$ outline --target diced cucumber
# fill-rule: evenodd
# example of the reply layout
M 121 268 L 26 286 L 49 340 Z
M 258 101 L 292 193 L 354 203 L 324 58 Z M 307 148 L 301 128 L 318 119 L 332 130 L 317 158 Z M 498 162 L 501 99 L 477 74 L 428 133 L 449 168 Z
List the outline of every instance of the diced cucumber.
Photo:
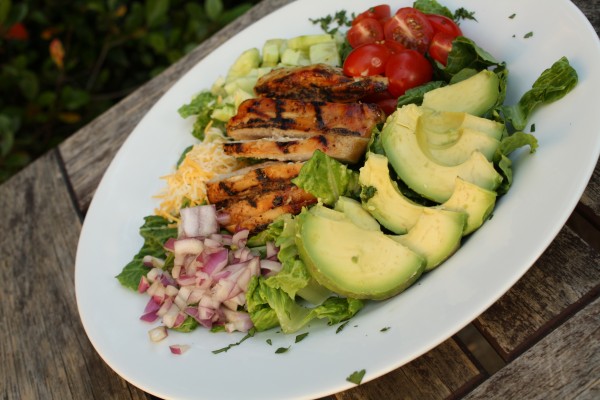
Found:
M 302 50 L 307 51 L 312 46 L 318 43 L 327 42 L 333 41 L 333 37 L 328 34 L 317 34 L 313 35 L 303 35 L 288 39 L 287 44 L 289 48 L 296 50 Z
M 262 64 L 263 67 L 271 67 L 275 66 L 279 63 L 280 59 L 280 50 L 282 43 L 286 40 L 280 39 L 271 39 L 266 41 L 263 47 Z
M 327 64 L 333 66 L 339 66 L 341 63 L 337 46 L 335 41 L 329 41 L 315 44 L 310 47 L 309 52 L 309 56 L 311 64 L 317 64 L 322 63 Z

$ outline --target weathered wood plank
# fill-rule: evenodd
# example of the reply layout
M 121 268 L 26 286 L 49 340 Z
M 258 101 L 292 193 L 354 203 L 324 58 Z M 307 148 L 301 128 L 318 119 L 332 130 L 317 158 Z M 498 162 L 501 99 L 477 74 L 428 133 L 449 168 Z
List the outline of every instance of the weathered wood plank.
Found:
M 80 208 L 85 212 L 106 169 L 125 140 L 142 118 L 163 94 L 185 73 L 228 39 L 252 23 L 278 8 L 292 1 L 290 0 L 270 0 L 259 3 L 245 14 L 211 37 L 170 67 L 90 123 L 64 142 L 59 147 L 72 186 Z
M 465 400 L 492 399 L 600 399 L 600 299 L 597 299 L 558 328 L 517 359 L 489 379 L 464 398 Z
M 483 380 L 483 376 L 477 367 L 462 350 L 454 339 L 449 339 L 439 346 L 408 364 L 385 375 L 373 381 L 362 384 L 354 388 L 334 395 L 337 400 L 369 400 L 392 399 L 445 399 L 453 397 L 458 397 Z
M 598 229 L 600 229 L 600 162 L 598 162 L 591 178 L 581 198 L 580 203 L 578 206 L 578 211 L 584 215 Z
M 600 292 L 600 254 L 585 242 L 569 228 L 565 227 L 541 257 L 515 286 L 477 319 L 474 323 L 505 360 L 511 360 L 542 337 L 552 328 Z
M 0 187 L 0 209 L 3 213 L 0 223 L 1 238 L 0 243 L 0 298 L 2 305 L 0 324 L 2 335 L 0 342 L 0 386 L 3 399 L 85 399 L 89 398 L 142 399 L 147 398 L 143 392 L 131 387 L 108 368 L 93 349 L 86 336 L 78 316 L 73 281 L 76 247 L 81 226 L 81 222 L 67 189 L 56 152 L 52 152 L 44 156 Z

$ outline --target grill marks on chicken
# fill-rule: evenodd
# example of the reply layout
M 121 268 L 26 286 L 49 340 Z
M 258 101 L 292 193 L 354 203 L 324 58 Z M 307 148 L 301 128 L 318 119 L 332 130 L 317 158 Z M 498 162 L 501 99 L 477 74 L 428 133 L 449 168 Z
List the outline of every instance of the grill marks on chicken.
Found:
M 276 139 L 272 138 L 229 142 L 223 145 L 225 153 L 232 156 L 285 161 L 307 161 L 317 149 L 332 157 L 340 161 L 350 163 L 354 163 L 358 162 L 365 152 L 370 139 L 364 137 L 348 136 L 333 134 L 323 134 L 304 138 L 297 139 L 291 138 Z
M 280 215 L 287 213 L 297 214 L 305 207 L 316 203 L 318 199 L 291 183 L 291 179 L 298 175 L 303 163 L 269 162 L 248 167 L 226 176 L 215 178 L 207 183 L 207 196 L 210 203 L 215 205 L 220 211 L 228 214 L 231 221 L 224 226 L 231 233 L 241 229 L 247 229 L 253 234 L 265 229 L 267 225 Z
M 245 168 L 228 175 L 215 178 L 207 183 L 207 200 L 231 218 L 225 228 L 232 232 L 242 229 L 249 229 L 252 234 L 264 230 L 271 222 L 284 213 L 298 214 L 302 209 L 318 202 L 315 197 L 294 185 L 291 180 L 299 174 L 303 162 L 287 162 L 308 160 L 317 149 L 334 158 L 347 163 L 357 163 L 364 154 L 374 128 L 385 120 L 385 114 L 377 105 L 360 103 L 361 98 L 387 89 L 387 79 L 374 77 L 352 78 L 344 76 L 341 69 L 322 65 L 275 70 L 259 79 L 254 91 L 260 97 L 244 101 L 238 108 L 238 113 L 227 122 L 227 135 L 236 141 L 223 144 L 226 154 L 245 158 L 275 160 Z
M 263 97 L 349 103 L 356 102 L 367 96 L 387 90 L 388 84 L 388 78 L 376 76 L 368 77 L 348 77 L 344 75 L 341 69 L 324 64 L 317 64 L 308 66 L 276 69 L 258 79 L 255 89 L 257 95 Z
M 328 133 L 347 136 L 370 137 L 373 128 L 378 124 L 384 121 L 385 115 L 379 107 L 373 104 L 355 103 L 339 103 L 293 100 L 265 98 L 255 98 L 244 101 L 238 108 L 238 113 L 230 119 L 227 125 L 227 132 L 229 136 L 237 140 L 257 139 L 270 137 L 279 138 L 285 137 L 302 138 Z

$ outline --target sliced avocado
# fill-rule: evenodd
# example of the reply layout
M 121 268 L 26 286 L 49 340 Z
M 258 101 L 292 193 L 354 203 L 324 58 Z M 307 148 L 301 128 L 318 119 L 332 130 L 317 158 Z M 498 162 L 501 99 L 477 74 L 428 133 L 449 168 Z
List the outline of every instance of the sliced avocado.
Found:
M 425 259 L 379 231 L 361 229 L 347 218 L 327 218 L 316 209 L 325 207 L 321 205 L 317 205 L 297 216 L 298 226 L 296 241 L 300 256 L 317 282 L 332 291 L 341 295 L 359 299 L 369 299 L 382 300 L 398 294 L 414 283 L 422 273 L 425 265 Z M 344 214 L 331 210 L 333 213 Z
M 495 190 L 502 181 L 501 175 L 496 172 L 492 163 L 479 151 L 473 152 L 465 162 L 454 166 L 448 166 L 442 165 L 429 158 L 420 148 L 415 133 L 417 121 L 421 114 L 420 108 L 412 103 L 395 111 L 388 119 L 381 132 L 382 145 L 391 164 L 398 175 L 410 188 L 424 197 L 439 203 L 446 201 L 453 194 L 456 176 L 489 190 Z
M 372 192 L 369 197 L 363 196 L 363 207 L 382 225 L 394 233 L 402 234 L 407 232 L 416 223 L 420 216 L 424 207 L 412 201 L 404 196 L 400 191 L 394 181 L 390 179 L 387 157 L 373 153 L 368 153 L 368 156 L 363 167 L 361 167 L 359 175 L 359 182 L 365 188 L 372 188 Z
M 395 183 L 390 177 L 387 157 L 372 153 L 368 153 L 365 165 L 360 169 L 359 182 L 366 188 L 371 188 L 372 195 L 363 199 L 363 207 L 385 227 L 394 233 L 403 234 L 411 230 L 420 218 L 423 210 L 427 208 L 412 201 L 404 196 Z M 494 209 L 496 197 L 496 193 L 482 188 L 474 184 L 467 182 L 457 177 L 453 193 L 447 201 L 436 208 L 463 212 L 467 214 L 463 235 L 467 235 L 480 227 Z
M 422 106 L 441 111 L 453 111 L 464 112 L 475 115 L 480 116 L 489 111 L 496 103 L 500 94 L 500 82 L 498 76 L 489 70 L 482 70 L 476 74 L 462 81 L 432 90 L 424 94 Z
M 444 203 L 439 206 L 439 208 L 449 210 L 466 212 L 468 216 L 466 222 L 463 232 L 463 236 L 471 233 L 480 227 L 488 218 L 494 209 L 497 196 L 496 192 L 484 189 L 476 185 L 457 177 L 455 185 L 455 189 L 451 197 Z
M 452 143 L 441 146 L 432 144 L 428 141 L 429 135 L 420 128 L 420 124 L 418 124 L 416 133 L 417 139 L 422 151 L 432 160 L 442 165 L 453 166 L 460 164 L 466 161 L 474 151 L 479 151 L 491 162 L 494 155 L 500 144 L 499 140 L 474 130 L 462 128 L 458 130 L 458 138 Z M 456 133 L 452 132 L 453 137 Z
M 453 254 L 460 246 L 464 226 L 467 219 L 467 213 L 431 208 L 425 208 L 416 224 L 410 230 L 407 234 L 398 236 L 390 236 L 395 240 L 417 253 L 425 257 L 426 261 L 425 271 L 431 270 L 440 264 Z
M 462 124 L 462 129 L 472 129 L 496 139 L 499 140 L 502 138 L 506 130 L 506 126 L 502 123 L 488 119 L 465 113 L 465 117 Z
M 337 201 L 334 207 L 335 210 L 341 212 L 347 216 L 351 221 L 362 229 L 380 231 L 380 226 L 376 219 L 374 219 L 372 215 L 362 207 L 361 203 L 348 197 L 340 196 Z
M 256 48 L 252 48 L 243 52 L 236 60 L 230 68 L 227 73 L 226 82 L 230 82 L 238 78 L 246 76 L 254 69 L 259 68 L 261 61 L 260 51 Z

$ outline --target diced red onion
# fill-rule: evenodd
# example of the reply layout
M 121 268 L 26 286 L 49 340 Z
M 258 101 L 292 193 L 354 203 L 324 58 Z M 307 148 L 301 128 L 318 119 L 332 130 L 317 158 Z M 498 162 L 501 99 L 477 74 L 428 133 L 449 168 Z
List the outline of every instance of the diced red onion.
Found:
M 207 258 L 202 268 L 203 272 L 207 273 L 208 275 L 212 275 L 218 272 L 224 268 L 228 263 L 228 255 L 229 253 L 227 249 L 223 248 L 223 249 L 217 252 L 210 254 Z
M 189 345 L 170 345 L 169 348 L 172 354 L 179 355 L 181 355 L 187 351 L 190 347 Z
M 252 322 L 248 314 L 244 312 L 234 311 L 224 308 L 220 309 L 224 314 L 227 321 L 224 326 L 227 332 L 231 332 L 235 331 L 246 332 L 253 327 Z
M 275 274 L 281 271 L 282 267 L 282 265 L 279 261 L 275 261 L 267 259 L 262 259 L 264 260 L 260 260 L 260 268 L 263 272 L 265 275 L 270 276 Z
M 161 305 L 161 304 L 158 303 L 151 297 L 147 304 L 146 305 L 144 311 L 144 313 L 149 313 L 156 312 L 160 309 Z
M 142 276 L 138 285 L 138 289 L 137 289 L 139 293 L 143 293 L 147 291 L 150 286 L 150 284 L 146 276 Z
M 164 302 L 161 306 L 159 310 L 158 309 L 157 314 L 159 317 L 163 317 L 168 311 L 171 308 L 173 301 L 171 298 L 166 298 Z
M 148 332 L 150 339 L 154 342 L 158 342 L 164 339 L 169 335 L 165 326 L 159 326 L 152 329 Z
M 217 222 L 221 225 L 226 225 L 230 223 L 231 222 L 231 218 L 229 214 L 222 212 L 218 212 L 217 215 Z
M 180 214 L 181 218 L 179 226 L 179 237 L 206 237 L 219 231 L 219 224 L 217 217 L 216 207 L 213 205 L 203 205 L 194 207 L 184 208 L 180 210 Z
M 177 295 L 179 291 L 179 290 L 176 286 L 172 285 L 167 285 L 165 288 L 165 295 L 171 297 L 173 297 Z
M 175 322 L 174 320 L 173 327 L 175 328 L 180 326 L 181 325 L 182 325 L 186 318 L 187 317 L 185 313 L 181 312 L 179 312 L 176 317 Z
M 244 248 L 246 245 L 249 234 L 249 230 L 248 229 L 244 229 L 235 233 L 232 238 L 232 245 L 238 248 Z
M 143 314 L 140 318 L 140 320 L 151 323 L 156 321 L 159 318 L 156 312 L 148 312 L 150 313 Z
M 161 276 L 163 272 L 161 269 L 157 268 L 152 268 L 147 274 L 146 276 L 149 282 L 152 283 L 156 281 Z
M 176 257 L 181 256 L 187 255 L 191 254 L 196 255 L 202 252 L 204 248 L 204 245 L 202 241 L 194 238 L 186 238 L 184 239 L 179 239 L 175 241 L 174 246 L 174 253 Z
M 173 303 L 166 313 L 162 316 L 162 320 L 165 325 L 167 328 L 171 328 L 175 326 L 175 323 L 179 314 L 180 310 L 178 306 L 177 305 Z
M 164 267 L 164 263 L 165 261 L 156 257 L 149 255 L 147 255 L 143 257 L 142 261 L 145 266 L 151 267 L 158 268 L 162 269 Z
M 270 241 L 266 242 L 266 258 L 271 259 L 273 258 L 271 257 L 276 257 L 279 251 L 280 250 L 276 247 L 274 242 L 273 241 Z

